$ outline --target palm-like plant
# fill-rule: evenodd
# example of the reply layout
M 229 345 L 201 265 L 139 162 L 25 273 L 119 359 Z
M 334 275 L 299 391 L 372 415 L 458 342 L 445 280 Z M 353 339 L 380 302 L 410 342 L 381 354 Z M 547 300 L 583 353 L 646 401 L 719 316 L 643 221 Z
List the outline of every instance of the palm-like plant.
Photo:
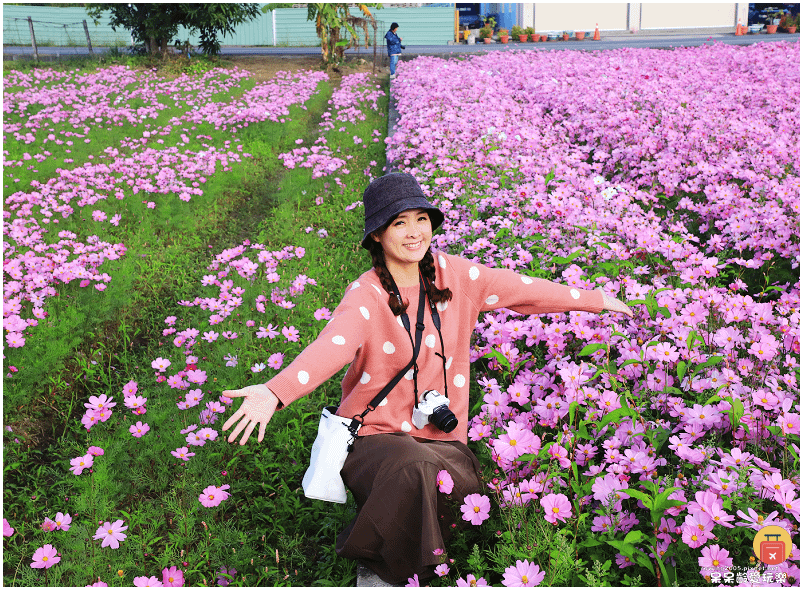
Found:
M 322 56 L 329 70 L 344 61 L 344 51 L 350 47 L 358 47 L 358 36 L 357 27 L 363 29 L 366 39 L 369 39 L 368 25 L 375 26 L 376 22 L 369 9 L 371 7 L 380 7 L 379 3 L 361 4 L 356 5 L 363 15 L 362 17 L 351 15 L 349 5 L 344 3 L 308 3 L 308 20 L 314 20 L 316 24 L 316 33 L 321 40 Z M 349 33 L 349 39 L 341 39 L 344 32 Z

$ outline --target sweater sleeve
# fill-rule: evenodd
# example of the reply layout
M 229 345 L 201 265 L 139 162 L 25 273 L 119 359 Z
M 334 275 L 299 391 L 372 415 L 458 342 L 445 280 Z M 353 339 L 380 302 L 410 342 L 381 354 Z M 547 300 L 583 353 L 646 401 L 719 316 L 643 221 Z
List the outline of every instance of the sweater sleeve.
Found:
M 507 269 L 493 268 L 455 256 L 447 256 L 446 261 L 452 265 L 454 271 L 458 274 L 460 287 L 478 311 L 486 311 L 505 308 L 524 314 L 562 313 L 569 311 L 584 311 L 598 313 L 603 310 L 603 298 L 599 291 L 586 290 L 559 284 L 543 279 L 524 276 Z
M 357 281 L 349 286 L 342 301 L 334 311 L 331 319 L 316 339 L 310 344 L 282 371 L 265 384 L 280 400 L 279 408 L 283 407 L 311 392 L 346 365 L 352 362 L 363 342 L 368 330 L 367 324 L 370 316 L 375 314 L 376 306 L 376 298 L 372 289 L 366 289 Z

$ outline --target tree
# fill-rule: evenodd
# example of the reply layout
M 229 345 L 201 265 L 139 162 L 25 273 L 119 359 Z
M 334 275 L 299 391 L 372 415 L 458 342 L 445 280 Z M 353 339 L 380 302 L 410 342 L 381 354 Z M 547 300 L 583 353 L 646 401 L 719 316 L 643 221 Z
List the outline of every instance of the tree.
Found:
M 369 39 L 368 26 L 377 23 L 368 8 L 380 8 L 380 3 L 356 4 L 364 17 L 351 15 L 349 5 L 344 3 L 309 3 L 307 21 L 315 21 L 317 35 L 321 39 L 322 57 L 329 70 L 344 61 L 344 51 L 350 47 L 358 47 L 358 34 L 356 27 L 363 29 L 365 38 Z M 265 12 L 288 6 L 285 4 L 268 4 L 261 9 Z M 342 29 L 349 34 L 349 40 L 341 38 L 343 33 Z
M 172 43 L 181 25 L 189 30 L 190 34 L 199 31 L 201 39 L 199 47 L 205 54 L 216 55 L 220 50 L 218 36 L 233 33 L 237 25 L 250 21 L 259 15 L 259 4 L 253 3 L 232 4 L 220 3 L 182 3 L 178 4 L 164 3 L 142 3 L 140 4 L 86 4 L 88 15 L 97 21 L 104 11 L 110 11 L 110 24 L 113 30 L 119 27 L 131 30 L 134 42 L 144 44 L 149 54 L 166 53 L 167 44 Z

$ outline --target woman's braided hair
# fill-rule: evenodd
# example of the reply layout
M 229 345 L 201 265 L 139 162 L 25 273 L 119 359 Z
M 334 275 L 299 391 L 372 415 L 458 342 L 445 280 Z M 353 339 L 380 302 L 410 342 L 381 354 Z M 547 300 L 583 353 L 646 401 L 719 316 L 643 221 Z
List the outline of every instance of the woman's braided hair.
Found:
M 385 263 L 385 257 L 382 245 L 370 238 L 367 242 L 367 248 L 371 255 L 374 268 L 384 289 L 390 294 L 388 304 L 395 316 L 401 315 L 408 307 L 408 301 L 401 302 L 392 294 L 391 285 L 391 275 Z M 452 300 L 452 293 L 449 288 L 441 289 L 435 286 L 436 271 L 433 257 L 430 246 L 419 264 L 421 272 L 430 286 L 428 296 L 433 304 Z M 384 228 L 374 233 L 380 233 L 388 226 L 388 222 Z

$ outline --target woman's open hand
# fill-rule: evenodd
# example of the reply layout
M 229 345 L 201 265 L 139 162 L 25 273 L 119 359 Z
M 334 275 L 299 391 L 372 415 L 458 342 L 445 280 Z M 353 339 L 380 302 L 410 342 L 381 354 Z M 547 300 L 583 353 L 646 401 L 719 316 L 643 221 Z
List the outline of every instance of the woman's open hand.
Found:
M 244 433 L 239 444 L 244 446 L 257 423 L 259 426 L 258 443 L 263 440 L 266 426 L 273 415 L 279 403 L 277 396 L 264 384 L 250 386 L 237 390 L 223 391 L 223 395 L 230 398 L 245 397 L 239 409 L 223 424 L 223 431 L 227 430 L 234 424 L 239 421 L 231 434 L 228 438 L 228 442 L 233 443 L 243 429 Z
M 602 288 L 598 288 L 602 295 L 603 299 L 604 310 L 619 312 L 623 313 L 629 317 L 633 317 L 633 311 L 624 303 L 618 299 L 605 293 Z

